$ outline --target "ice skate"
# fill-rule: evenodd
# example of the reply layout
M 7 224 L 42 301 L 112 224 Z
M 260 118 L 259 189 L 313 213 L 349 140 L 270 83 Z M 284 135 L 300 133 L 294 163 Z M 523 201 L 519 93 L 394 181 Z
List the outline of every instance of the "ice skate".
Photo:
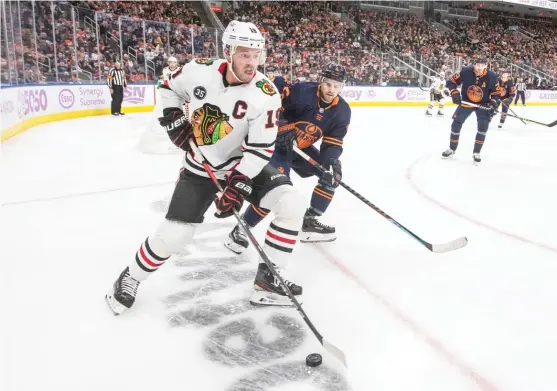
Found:
M 248 248 L 249 242 L 247 236 L 244 232 L 237 224 L 230 233 L 228 238 L 224 245 L 233 252 L 237 254 L 242 254 L 244 250 Z
M 432 115 L 432 114 L 428 109 L 425 113 L 426 116 L 431 117 Z
M 446 159 L 453 158 L 455 153 L 455 151 L 451 149 L 448 149 L 442 153 L 442 159 Z
M 481 157 L 479 153 L 473 153 L 473 158 L 474 164 L 479 165 L 481 162 Z
M 105 297 L 109 306 L 115 315 L 118 315 L 127 309 L 131 308 L 135 300 L 138 287 L 140 283 L 129 275 L 129 267 L 126 267 L 115 282 L 114 281 L 113 287 L 109 293 L 107 293 Z
M 317 217 L 306 211 L 301 231 L 299 235 L 301 243 L 322 242 L 330 242 L 336 240 L 336 232 L 335 227 L 330 226 L 320 223 L 317 219 Z
M 501 129 L 503 126 L 503 124 L 501 123 L 498 124 L 498 129 Z
M 444 117 L 444 113 L 442 111 L 438 111 L 437 114 L 438 117 Z
M 251 305 L 266 306 L 272 306 L 291 307 L 292 303 L 290 299 L 284 291 L 278 279 L 273 275 L 268 267 L 265 263 L 260 263 L 257 272 L 254 283 L 254 291 L 251 296 L 250 301 Z M 283 278 L 285 283 L 301 305 L 302 302 L 302 287 L 291 282 Z M 279 269 L 275 267 L 276 271 L 280 273 Z

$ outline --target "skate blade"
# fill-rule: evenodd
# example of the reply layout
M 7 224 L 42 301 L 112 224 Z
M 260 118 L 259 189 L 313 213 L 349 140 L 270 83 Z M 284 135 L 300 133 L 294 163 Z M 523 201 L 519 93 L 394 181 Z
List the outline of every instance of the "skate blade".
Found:
M 336 235 L 332 234 L 307 233 L 301 232 L 300 237 L 300 242 L 305 243 L 311 243 L 330 242 L 334 241 L 337 239 Z
M 124 306 L 114 299 L 114 297 L 110 294 L 106 294 L 105 297 L 108 306 L 114 315 L 117 316 L 119 315 L 127 309 L 128 308 Z
M 475 166 L 479 166 L 481 163 L 482 162 L 478 162 L 474 161 L 473 162 Z
M 294 307 L 294 305 L 288 296 L 284 296 L 273 293 L 266 291 L 261 291 L 255 290 L 252 294 L 250 298 L 250 303 L 255 306 L 266 307 L 271 307 L 269 306 L 278 307 Z M 297 295 L 299 296 L 295 296 L 297 301 L 302 305 L 302 299 L 301 295 Z
M 246 249 L 246 248 L 242 246 L 237 244 L 230 240 L 229 240 L 224 243 L 224 246 L 230 250 L 231 251 L 238 255 L 242 254 Z
M 449 160 L 454 158 L 454 154 L 451 155 L 446 157 L 444 156 L 442 156 L 443 161 L 444 160 Z

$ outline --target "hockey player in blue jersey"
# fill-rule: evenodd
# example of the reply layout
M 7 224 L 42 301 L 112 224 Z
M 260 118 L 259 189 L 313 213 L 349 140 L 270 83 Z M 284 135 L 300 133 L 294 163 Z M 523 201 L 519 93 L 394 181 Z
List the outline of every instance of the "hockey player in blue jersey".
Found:
M 283 76 L 279 75 L 276 74 L 276 68 L 273 66 L 270 66 L 266 67 L 266 75 L 269 79 L 277 88 L 281 95 L 284 89 L 287 85 L 287 83 Z
M 321 74 L 319 83 L 309 82 L 296 84 L 283 90 L 282 105 L 279 123 L 279 131 L 271 164 L 289 177 L 291 169 L 303 178 L 315 175 L 319 177 L 318 182 L 313 192 L 310 205 L 306 212 L 300 236 L 301 242 L 313 242 L 332 241 L 336 239 L 335 228 L 320 223 L 317 218 L 327 210 L 342 177 L 342 169 L 340 159 L 343 143 L 351 118 L 351 110 L 348 104 L 339 94 L 344 86 L 346 74 L 345 68 L 335 63 L 329 63 Z M 248 247 L 248 241 L 241 229 L 237 225 L 229 235 L 229 239 L 225 244 L 229 249 L 238 254 Z M 268 210 L 254 206 L 249 206 L 243 216 L 248 225 L 253 227 L 267 216 Z M 327 173 L 323 175 L 309 163 L 295 153 L 293 149 L 294 142 L 302 150 L 326 169 Z M 266 243 L 271 246 L 276 243 L 267 238 Z M 319 149 L 313 145 L 320 140 L 321 144 Z
M 516 89 L 508 71 L 504 70 L 501 74 L 499 81 L 499 85 L 501 89 L 501 95 L 500 97 L 502 105 L 500 120 L 498 127 L 499 129 L 502 128 L 504 123 L 506 119 L 506 115 L 512 102 L 515 97 L 516 93 Z
M 500 102 L 500 95 L 501 91 L 498 82 L 498 77 L 494 72 L 487 69 L 487 61 L 484 57 L 475 61 L 475 65 L 462 68 L 460 72 L 453 75 L 447 82 L 447 87 L 450 92 L 452 100 L 458 106 L 452 117 L 453 121 L 451 127 L 450 145 L 448 150 L 442 153 L 442 158 L 446 159 L 453 157 L 458 146 L 461 129 L 463 124 L 473 111 L 476 113 L 477 121 L 477 132 L 473 152 L 473 160 L 475 164 L 479 164 L 481 160 L 480 152 L 483 146 L 490 121 L 496 112 Z M 465 103 L 470 102 L 475 104 L 484 106 L 490 110 L 473 107 Z M 461 85 L 461 92 L 456 88 Z

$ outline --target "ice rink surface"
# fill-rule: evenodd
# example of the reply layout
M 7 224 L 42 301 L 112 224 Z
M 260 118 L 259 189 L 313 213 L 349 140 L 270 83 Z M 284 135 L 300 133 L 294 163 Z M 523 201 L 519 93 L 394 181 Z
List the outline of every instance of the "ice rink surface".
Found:
M 257 261 L 254 249 L 236 257 L 221 245 L 235 221 L 217 221 L 211 212 L 192 243 L 141 286 L 135 307 L 118 318 L 110 314 L 103 295 L 161 219 L 181 164 L 181 155 L 145 155 L 138 150 L 136 142 L 150 114 L 94 117 L 42 125 L 15 137 L 2 146 L 0 173 L 2 234 L 0 238 L 2 317 L 2 391 L 79 390 L 311 391 L 316 390 L 399 391 L 557 391 L 557 228 L 557 129 L 525 125 L 510 117 L 502 131 L 491 123 L 479 168 L 471 163 L 476 121 L 473 114 L 464 126 L 456 159 L 447 162 L 439 156 L 448 147 L 451 107 L 447 108 L 445 118 L 425 118 L 425 108 L 354 108 L 343 156 L 344 181 L 401 223 L 430 242 L 441 243 L 463 235 L 470 239 L 467 248 L 447 254 L 432 254 L 341 187 L 323 221 L 337 226 L 338 242 L 299 245 L 285 276 L 304 286 L 304 308 L 320 332 L 347 354 L 348 370 L 325 354 L 323 365 L 309 371 L 304 362 L 307 354 L 324 351 L 294 309 L 252 308 L 248 301 Z M 512 107 L 516 112 L 530 118 L 550 122 L 557 118 L 555 107 Z M 309 198 L 316 179 L 293 178 Z M 262 238 L 267 224 L 260 224 L 255 233 Z

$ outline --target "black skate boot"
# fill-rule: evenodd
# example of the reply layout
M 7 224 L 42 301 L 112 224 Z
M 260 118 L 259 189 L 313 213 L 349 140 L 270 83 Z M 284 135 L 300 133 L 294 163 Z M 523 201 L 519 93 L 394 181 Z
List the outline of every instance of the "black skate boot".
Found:
M 448 149 L 442 153 L 442 158 L 445 159 L 453 158 L 455 153 L 455 151 L 451 149 Z
M 474 164 L 479 165 L 481 162 L 481 157 L 479 153 L 473 153 L 473 158 Z
M 254 291 L 251 296 L 250 301 L 251 305 L 268 306 L 278 306 L 289 307 L 293 305 L 291 301 L 284 291 L 278 279 L 271 272 L 267 265 L 260 262 L 254 283 Z M 302 287 L 291 282 L 283 278 L 284 282 L 301 305 Z M 280 273 L 280 271 L 275 265 L 275 269 Z
M 321 242 L 330 242 L 336 240 L 336 232 L 335 227 L 325 225 L 321 223 L 317 220 L 317 216 L 308 209 L 304 217 L 302 229 L 300 233 L 300 240 L 302 243 Z
M 241 254 L 249 246 L 249 242 L 247 236 L 244 232 L 237 224 L 230 233 L 229 238 L 224 244 L 230 250 L 237 254 Z
M 129 273 L 129 267 L 126 267 L 117 280 L 113 283 L 113 288 L 105 297 L 109 306 L 115 315 L 119 315 L 126 309 L 131 308 L 134 303 L 138 287 L 140 282 L 131 277 Z

